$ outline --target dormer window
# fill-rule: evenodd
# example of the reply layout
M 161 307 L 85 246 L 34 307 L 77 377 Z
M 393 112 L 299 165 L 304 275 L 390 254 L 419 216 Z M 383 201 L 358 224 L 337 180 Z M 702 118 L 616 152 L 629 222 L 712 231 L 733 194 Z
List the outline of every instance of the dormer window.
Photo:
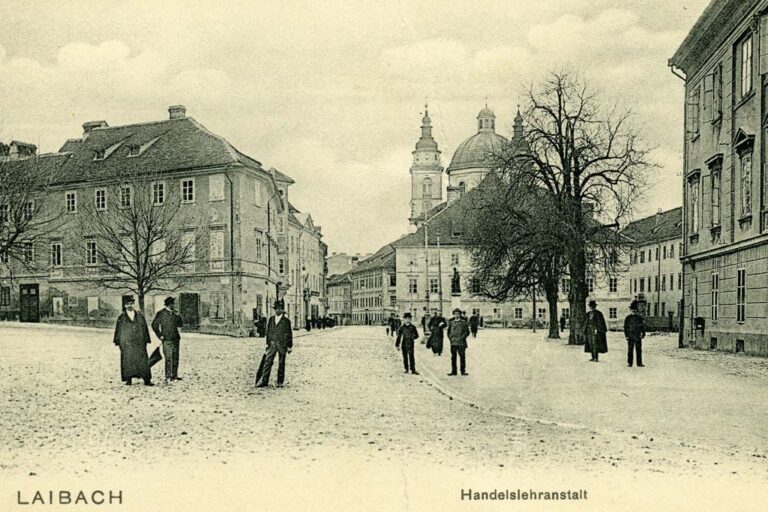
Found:
M 96 150 L 94 160 L 101 160 L 105 159 L 106 153 L 106 149 Z
M 129 145 L 128 148 L 128 156 L 137 156 L 139 155 L 141 150 L 141 146 L 137 144 L 133 144 L 135 145 Z

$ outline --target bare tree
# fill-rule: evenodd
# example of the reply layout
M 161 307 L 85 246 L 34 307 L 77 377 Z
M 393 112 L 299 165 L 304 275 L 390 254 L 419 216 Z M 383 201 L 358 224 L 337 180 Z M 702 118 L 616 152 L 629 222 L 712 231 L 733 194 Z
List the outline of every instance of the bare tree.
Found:
M 632 112 L 617 105 L 604 106 L 597 95 L 579 78 L 567 72 L 558 72 L 528 91 L 528 107 L 525 114 L 527 149 L 517 157 L 524 161 L 523 165 L 510 166 L 514 179 L 519 179 L 548 191 L 557 201 L 561 222 L 558 234 L 563 237 L 570 281 L 569 299 L 571 315 L 571 331 L 569 343 L 582 343 L 581 330 L 586 313 L 585 303 L 588 296 L 586 278 L 587 270 L 602 265 L 607 269 L 618 262 L 617 249 L 622 240 L 607 229 L 606 225 L 618 226 L 629 216 L 645 189 L 649 172 L 656 167 L 648 159 L 650 148 L 644 146 L 632 121 Z
M 79 210 L 78 229 L 80 238 L 85 244 L 85 265 L 95 267 L 97 272 L 92 281 L 103 289 L 130 290 L 138 296 L 140 309 L 145 310 L 145 297 L 153 291 L 173 292 L 182 288 L 194 270 L 202 240 L 201 218 L 192 207 L 186 208 L 178 194 L 171 194 L 164 183 L 152 176 L 128 173 L 119 175 L 102 193 L 95 191 L 93 202 L 86 202 Z
M 34 266 L 31 256 L 31 247 L 40 240 L 45 239 L 60 228 L 64 220 L 63 211 L 46 204 L 45 194 L 51 184 L 56 178 L 61 164 L 66 157 L 56 156 L 31 156 L 26 158 L 12 160 L 5 156 L 0 147 L 0 263 L 7 265 L 13 260 L 28 269 Z

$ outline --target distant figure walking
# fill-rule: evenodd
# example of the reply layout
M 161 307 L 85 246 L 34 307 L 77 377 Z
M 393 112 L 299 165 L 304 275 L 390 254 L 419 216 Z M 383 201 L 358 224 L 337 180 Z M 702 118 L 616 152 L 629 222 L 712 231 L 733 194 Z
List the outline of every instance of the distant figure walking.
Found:
M 431 348 L 434 354 L 440 356 L 442 355 L 444 340 L 444 330 L 447 325 L 445 319 L 439 311 L 436 315 L 431 318 L 429 327 L 430 331 L 430 337 L 426 348 Z
M 560 330 L 562 333 L 565 329 L 566 323 L 566 319 L 564 315 L 561 315 L 560 320 L 559 318 Z
M 152 329 L 156 335 L 162 342 L 163 352 L 165 359 L 165 375 L 166 381 L 177 380 L 182 380 L 178 376 L 180 337 L 179 328 L 183 326 L 182 318 L 175 311 L 175 299 L 172 297 L 167 297 L 164 302 L 165 307 L 157 313 L 152 323 Z
M 399 329 L 401 326 L 401 320 L 396 316 L 395 315 L 392 319 L 391 328 L 390 333 L 392 337 L 396 337 Z
M 476 338 L 478 330 L 479 322 L 479 318 L 477 314 L 473 313 L 469 319 L 469 326 L 471 334 L 473 338 Z
M 286 358 L 288 353 L 292 352 L 293 340 L 292 327 L 289 319 L 284 314 L 284 307 L 282 299 L 274 302 L 274 316 L 270 317 L 267 323 L 266 338 L 266 343 L 267 349 L 264 355 L 259 369 L 257 373 L 256 383 L 256 387 L 264 388 L 268 387 L 271 371 L 274 361 L 276 355 L 279 355 L 277 382 L 277 387 L 283 387 L 285 376 Z
M 453 318 L 450 319 L 447 330 L 451 345 L 451 365 L 452 371 L 448 375 L 454 376 L 457 375 L 457 355 L 460 360 L 460 367 L 461 375 L 469 375 L 466 371 L 465 357 L 465 353 L 467 346 L 467 339 L 470 333 L 468 322 L 462 315 L 462 311 L 457 308 L 453 310 Z
M 594 300 L 590 300 L 588 304 L 590 309 L 586 316 L 583 328 L 583 332 L 585 340 L 585 352 L 591 353 L 592 357 L 589 361 L 598 362 L 599 353 L 605 353 L 608 351 L 607 344 L 607 326 L 603 314 L 597 308 L 597 304 Z
M 637 367 L 643 367 L 642 350 L 642 340 L 646 333 L 643 317 L 638 314 L 639 305 L 636 301 L 632 301 L 630 305 L 630 314 L 625 318 L 624 327 L 624 331 L 628 346 L 627 367 L 633 367 L 633 352 L 637 353 L 636 354 Z
M 145 385 L 150 386 L 154 385 L 151 381 L 151 371 L 146 347 L 150 342 L 149 330 L 144 316 L 138 311 L 134 311 L 134 300 L 132 297 L 125 300 L 125 311 L 118 317 L 113 340 L 114 344 L 120 347 L 121 359 L 121 380 L 127 385 L 132 385 L 132 378 L 142 378 Z
M 405 373 L 411 373 L 415 375 L 420 374 L 416 371 L 415 364 L 415 357 L 414 350 L 415 340 L 419 338 L 418 330 L 411 322 L 412 317 L 411 313 L 407 312 L 403 315 L 403 325 L 398 328 L 395 348 L 400 348 L 402 343 L 402 351 Z

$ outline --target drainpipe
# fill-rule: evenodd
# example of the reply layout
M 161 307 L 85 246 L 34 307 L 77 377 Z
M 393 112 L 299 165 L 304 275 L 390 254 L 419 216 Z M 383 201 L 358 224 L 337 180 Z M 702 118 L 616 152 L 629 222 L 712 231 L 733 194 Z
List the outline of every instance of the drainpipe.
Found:
M 233 181 L 229 175 L 229 171 L 224 173 L 229 183 L 230 194 L 230 202 L 229 200 L 230 212 L 230 268 L 231 298 L 232 324 L 235 325 L 235 291 L 234 280 L 235 276 L 234 265 L 234 188 Z

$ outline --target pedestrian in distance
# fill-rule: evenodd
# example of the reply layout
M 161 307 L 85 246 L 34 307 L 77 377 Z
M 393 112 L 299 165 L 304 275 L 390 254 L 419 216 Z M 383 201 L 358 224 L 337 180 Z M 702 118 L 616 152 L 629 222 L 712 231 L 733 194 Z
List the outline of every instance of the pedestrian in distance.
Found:
M 460 367 L 461 375 L 469 375 L 466 371 L 465 356 L 467 345 L 467 339 L 470 333 L 468 322 L 462 315 L 462 311 L 457 308 L 453 310 L 453 318 L 450 319 L 447 330 L 449 339 L 451 344 L 451 371 L 448 375 L 453 376 L 457 375 L 457 355 L 460 361 Z
M 390 333 L 392 337 L 396 337 L 399 330 L 402 324 L 400 319 L 396 316 L 394 316 L 392 320 L 392 325 L 390 331 Z
M 415 356 L 414 351 L 415 341 L 419 336 L 416 326 L 411 323 L 412 317 L 411 313 L 407 312 L 403 315 L 403 324 L 398 328 L 396 342 L 395 346 L 402 349 L 403 361 L 405 373 L 411 373 L 415 375 L 420 374 L 416 371 L 415 362 Z
M 151 371 L 146 348 L 150 341 L 149 331 L 144 315 L 134 309 L 134 300 L 132 297 L 125 300 L 125 310 L 118 317 L 113 340 L 114 344 L 120 348 L 121 358 L 121 380 L 127 385 L 132 385 L 132 378 L 141 378 L 146 386 L 153 386 L 151 379 Z
M 165 376 L 166 382 L 182 379 L 178 376 L 180 337 L 179 328 L 183 326 L 183 319 L 175 312 L 175 299 L 172 297 L 167 297 L 164 302 L 165 307 L 157 313 L 151 325 L 154 332 L 158 338 L 162 341 L 163 353 L 165 360 Z
M 643 318 L 638 314 L 639 306 L 637 301 L 633 300 L 630 305 L 630 314 L 625 318 L 624 327 L 624 332 L 628 344 L 627 367 L 633 367 L 633 353 L 636 353 L 636 361 L 638 367 L 643 367 L 642 350 L 642 340 L 645 336 L 646 332 Z
M 473 338 L 476 338 L 478 330 L 479 322 L 479 316 L 474 313 L 470 316 L 469 321 L 469 326 L 471 334 Z
M 430 331 L 430 336 L 428 344 L 427 342 L 427 347 L 432 349 L 433 353 L 438 356 L 442 355 L 444 340 L 444 330 L 447 325 L 446 321 L 441 312 L 438 312 L 431 318 L 429 327 Z
M 268 387 L 271 371 L 276 354 L 279 356 L 277 381 L 277 387 L 283 387 L 285 378 L 286 358 L 288 353 L 292 352 L 293 342 L 293 338 L 292 329 L 290 321 L 284 313 L 284 307 L 282 299 L 274 302 L 274 315 L 270 317 L 267 323 L 266 336 L 266 352 L 263 357 L 260 367 L 257 373 L 256 383 L 256 387 L 264 388 Z
M 597 308 L 597 304 L 594 300 L 590 300 L 588 304 L 590 309 L 586 316 L 583 328 L 583 333 L 585 341 L 585 352 L 591 353 L 592 357 L 590 361 L 598 363 L 599 353 L 607 353 L 607 326 L 603 314 Z
M 560 320 L 559 318 L 560 330 L 562 332 L 564 332 L 566 324 L 566 319 L 564 315 L 561 315 Z

